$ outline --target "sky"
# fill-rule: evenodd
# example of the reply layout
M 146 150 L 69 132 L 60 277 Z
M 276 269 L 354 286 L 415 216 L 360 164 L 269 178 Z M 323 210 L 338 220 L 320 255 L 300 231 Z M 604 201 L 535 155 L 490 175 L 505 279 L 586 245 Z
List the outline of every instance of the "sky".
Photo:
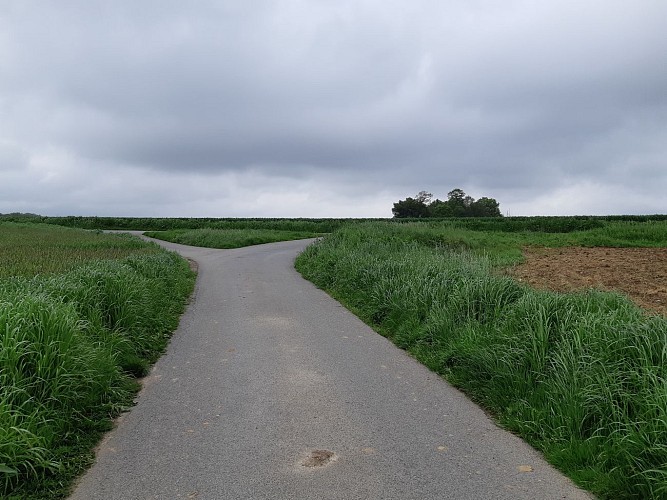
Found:
M 155 217 L 390 217 L 393 203 L 424 190 L 443 200 L 454 187 L 475 198 L 495 197 L 504 215 L 586 215 L 667 213 L 667 3 L 663 0 L 289 0 L 141 0 L 0 0 L 0 213 L 27 212 L 42 214 Z

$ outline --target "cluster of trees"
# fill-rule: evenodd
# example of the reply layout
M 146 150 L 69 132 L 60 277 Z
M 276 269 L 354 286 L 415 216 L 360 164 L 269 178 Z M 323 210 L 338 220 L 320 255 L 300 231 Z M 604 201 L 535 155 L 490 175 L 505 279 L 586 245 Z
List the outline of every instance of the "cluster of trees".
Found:
M 392 212 L 395 218 L 453 217 L 502 217 L 499 207 L 499 203 L 494 198 L 483 197 L 477 200 L 468 195 L 462 190 L 457 188 L 448 193 L 448 199 L 444 201 L 437 199 L 433 200 L 433 195 L 425 191 L 419 192 L 415 198 L 408 197 L 404 200 L 400 200 L 393 205 Z

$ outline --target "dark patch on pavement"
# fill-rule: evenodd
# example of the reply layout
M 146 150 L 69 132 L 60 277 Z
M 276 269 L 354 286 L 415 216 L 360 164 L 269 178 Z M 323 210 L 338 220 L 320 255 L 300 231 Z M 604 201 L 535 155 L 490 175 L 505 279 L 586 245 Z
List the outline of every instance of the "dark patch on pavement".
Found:
M 302 466 L 311 468 L 320 467 L 327 465 L 333 460 L 335 454 L 331 451 L 327 450 L 314 450 L 307 459 L 302 462 Z

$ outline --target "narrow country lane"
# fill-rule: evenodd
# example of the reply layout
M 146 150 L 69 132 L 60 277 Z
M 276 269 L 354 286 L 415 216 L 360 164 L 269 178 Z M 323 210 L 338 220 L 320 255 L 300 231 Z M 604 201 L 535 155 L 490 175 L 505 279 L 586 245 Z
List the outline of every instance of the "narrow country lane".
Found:
M 164 243 L 200 264 L 196 292 L 168 349 L 146 380 L 136 406 L 121 418 L 115 430 L 101 444 L 95 466 L 82 478 L 71 499 L 375 499 L 582 499 L 590 497 L 549 466 L 533 449 L 511 434 L 496 427 L 483 412 L 452 387 L 368 327 L 331 298 L 305 280 L 293 269 L 294 258 L 310 242 L 296 241 L 221 251 Z

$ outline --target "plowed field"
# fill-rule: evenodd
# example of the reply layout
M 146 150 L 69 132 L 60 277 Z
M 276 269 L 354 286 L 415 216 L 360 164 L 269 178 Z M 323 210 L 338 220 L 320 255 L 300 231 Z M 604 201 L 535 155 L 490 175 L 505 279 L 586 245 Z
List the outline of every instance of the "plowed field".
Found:
M 533 287 L 563 292 L 591 288 L 618 291 L 626 295 L 641 307 L 667 316 L 667 248 L 598 248 L 567 247 L 563 248 L 529 248 L 524 250 L 526 261 L 512 270 L 511 275 Z

